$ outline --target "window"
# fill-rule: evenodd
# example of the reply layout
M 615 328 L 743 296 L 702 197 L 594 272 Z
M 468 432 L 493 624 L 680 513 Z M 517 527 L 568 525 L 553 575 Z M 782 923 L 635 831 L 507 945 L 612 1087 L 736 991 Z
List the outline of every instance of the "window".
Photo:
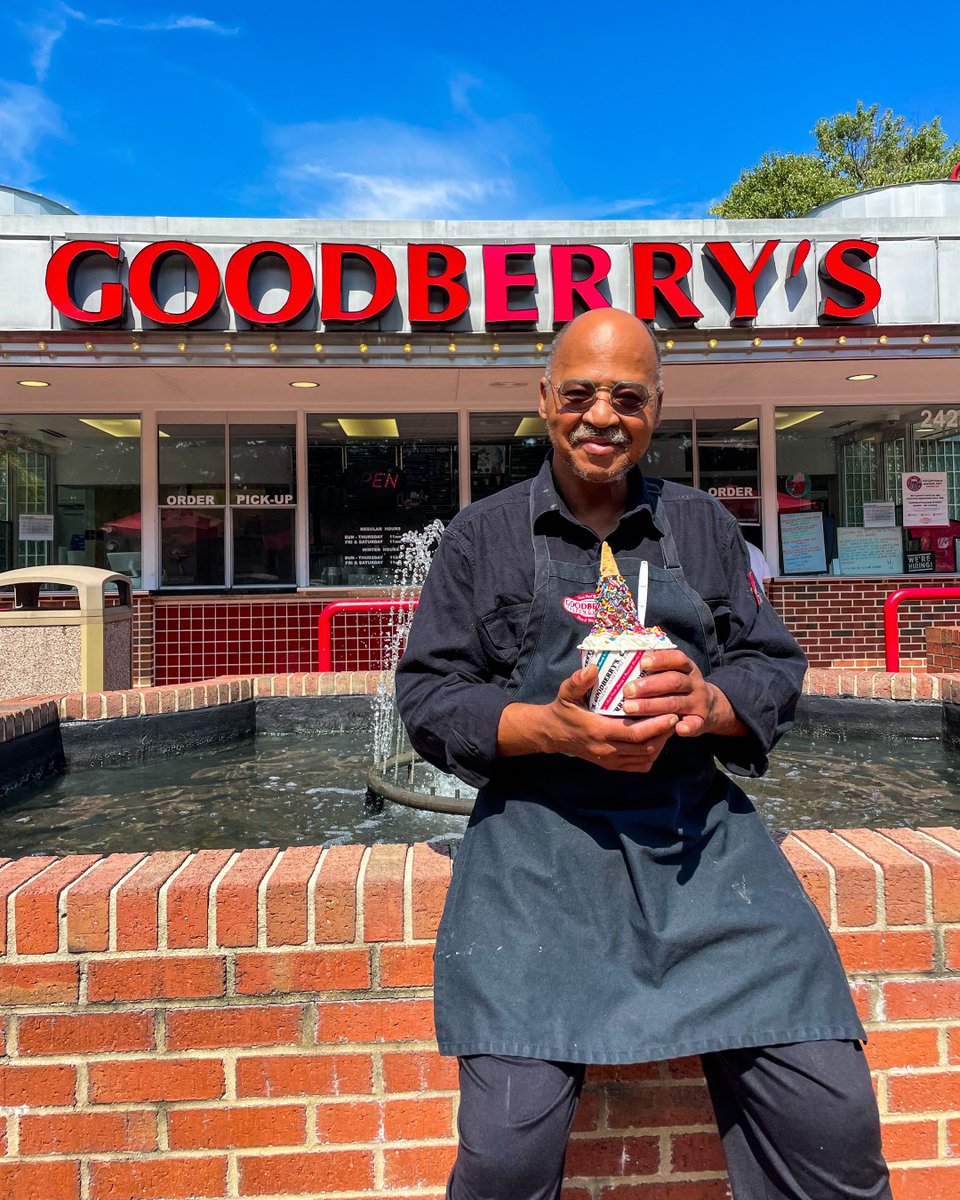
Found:
M 210 423 L 176 423 L 160 421 L 158 444 L 158 474 L 160 507 L 160 587 L 222 587 L 227 583 L 225 557 L 226 489 L 225 423 L 212 418 Z
M 230 444 L 233 568 L 233 585 L 263 586 L 296 584 L 294 551 L 296 482 L 295 473 L 295 426 L 292 422 L 271 424 L 230 424 Z
M 400 538 L 405 531 L 420 529 L 437 518 L 446 524 L 458 511 L 457 417 L 451 413 L 384 415 L 308 415 L 308 461 L 310 582 L 323 585 L 372 586 L 394 582 Z
M 161 421 L 158 446 L 161 587 L 261 587 L 294 586 L 296 582 L 295 543 L 295 427 L 292 418 L 261 424 L 211 416 L 188 423 Z
M 785 409 L 776 413 L 778 494 L 784 574 L 896 575 L 903 573 L 953 573 L 957 568 L 955 539 L 960 537 L 960 411 L 891 405 L 830 408 L 822 411 Z M 934 472 L 943 479 L 918 479 L 920 473 Z M 922 503 L 932 506 L 921 513 L 921 499 L 912 489 L 924 492 Z
M 664 419 L 656 430 L 648 450 L 641 463 L 642 470 L 646 474 L 690 486 L 694 485 L 693 462 L 693 439 L 691 421 L 687 419 Z
M 135 415 L 96 415 L 12 414 L 0 420 L 0 569 L 53 564 L 94 566 L 130 575 L 134 587 L 140 586 L 140 420 Z
M 540 417 L 528 412 L 470 414 L 470 464 L 471 500 L 477 500 L 495 493 L 511 485 L 533 477 L 539 472 L 549 445 L 545 424 Z

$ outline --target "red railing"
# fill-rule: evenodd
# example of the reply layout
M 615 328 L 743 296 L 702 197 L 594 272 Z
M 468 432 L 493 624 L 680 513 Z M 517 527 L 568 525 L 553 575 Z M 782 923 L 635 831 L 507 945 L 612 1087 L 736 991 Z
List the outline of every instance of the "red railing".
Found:
M 884 605 L 884 622 L 885 668 L 886 672 L 897 672 L 900 668 L 900 640 L 899 611 L 900 605 L 907 601 L 918 600 L 960 600 L 960 587 L 933 588 L 929 587 L 902 588 L 887 595 Z
M 335 601 L 325 607 L 318 619 L 318 672 L 333 671 L 333 648 L 332 627 L 334 618 L 339 614 L 349 612 L 387 611 L 393 609 L 417 608 L 417 598 L 412 598 L 407 600 L 389 599 L 366 599 Z

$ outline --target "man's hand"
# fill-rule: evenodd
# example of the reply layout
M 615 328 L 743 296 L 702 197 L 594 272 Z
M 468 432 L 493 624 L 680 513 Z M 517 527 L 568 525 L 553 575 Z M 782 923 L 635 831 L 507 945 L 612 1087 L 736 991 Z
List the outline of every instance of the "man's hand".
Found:
M 575 672 L 561 683 L 556 698 L 547 705 L 512 703 L 503 710 L 498 730 L 498 752 L 502 757 L 538 753 L 563 753 L 593 762 L 607 769 L 645 773 L 649 771 L 680 720 L 674 711 L 640 720 L 604 717 L 590 712 L 584 701 L 597 679 L 597 667 L 592 665 Z
M 679 718 L 674 732 L 681 737 L 694 737 L 709 733 L 725 736 L 743 736 L 749 731 L 738 718 L 724 693 L 704 678 L 698 666 L 681 650 L 646 651 L 641 662 L 645 677 L 627 684 L 624 690 L 624 710 L 639 717 L 652 718 L 672 713 Z

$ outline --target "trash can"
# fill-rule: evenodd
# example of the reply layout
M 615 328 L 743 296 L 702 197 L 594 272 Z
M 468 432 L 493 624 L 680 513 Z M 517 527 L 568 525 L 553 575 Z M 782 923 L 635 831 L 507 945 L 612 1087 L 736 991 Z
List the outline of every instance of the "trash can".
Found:
M 35 566 L 0 573 L 0 588 L 13 587 L 13 608 L 0 608 L 0 698 L 19 696 L 124 689 L 132 686 L 132 591 L 129 576 L 89 566 Z M 59 585 L 76 591 L 77 605 L 70 607 L 40 607 L 41 585 Z M 105 591 L 108 585 L 116 584 L 119 604 L 107 606 Z

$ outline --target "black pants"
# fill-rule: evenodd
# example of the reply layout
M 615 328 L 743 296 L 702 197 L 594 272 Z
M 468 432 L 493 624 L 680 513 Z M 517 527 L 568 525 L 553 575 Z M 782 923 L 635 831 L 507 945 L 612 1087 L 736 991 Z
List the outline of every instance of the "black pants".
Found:
M 704 1054 L 701 1060 L 718 1123 L 735 1200 L 891 1200 L 888 1172 L 881 1151 L 879 1116 L 863 1049 L 856 1041 L 818 1041 Z M 493 1056 L 460 1058 L 459 1152 L 446 1193 L 448 1200 L 559 1200 L 567 1141 L 584 1076 L 583 1065 Z

